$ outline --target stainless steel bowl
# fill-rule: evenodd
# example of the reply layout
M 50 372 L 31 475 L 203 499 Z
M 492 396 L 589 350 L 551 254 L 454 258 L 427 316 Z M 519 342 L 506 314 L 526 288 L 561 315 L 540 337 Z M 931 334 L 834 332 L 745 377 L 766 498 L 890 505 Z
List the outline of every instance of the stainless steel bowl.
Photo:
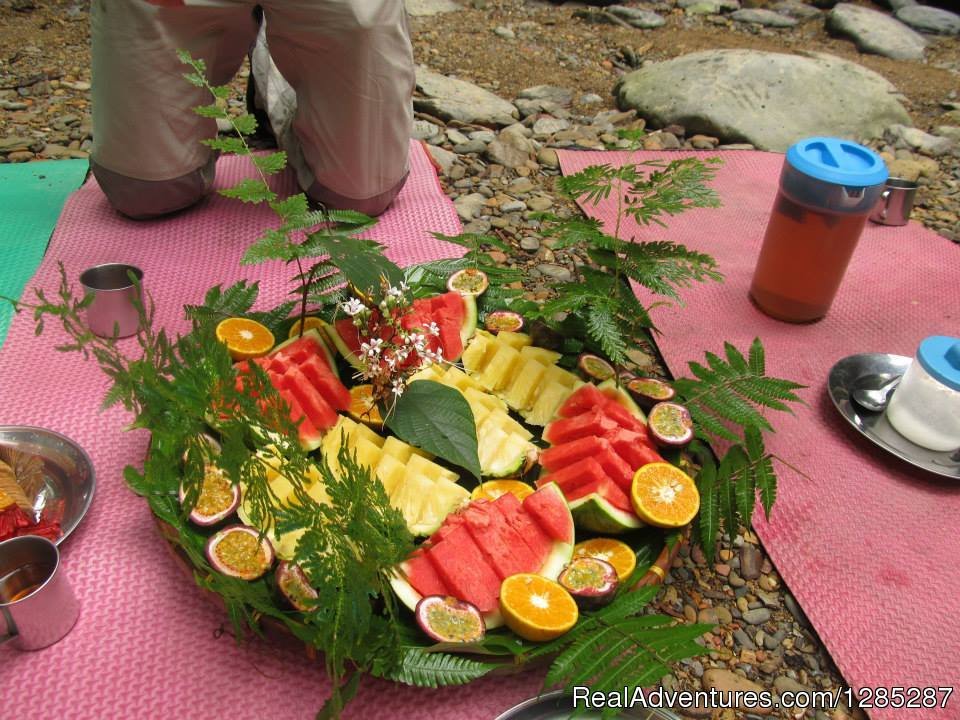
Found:
M 56 542 L 57 546 L 63 542 L 79 524 L 90 506 L 95 491 L 95 475 L 92 463 L 86 452 L 72 440 L 56 432 L 38 427 L 18 426 L 0 426 L 0 446 L 15 448 L 20 451 L 38 456 L 44 461 L 44 479 L 40 490 L 32 500 L 36 517 L 46 507 L 61 500 L 64 504 L 61 523 L 62 535 Z
M 582 709 L 574 716 L 574 708 L 573 697 L 561 690 L 549 692 L 521 703 L 501 714 L 494 720 L 565 720 L 573 716 L 585 720 L 594 720 L 601 717 L 600 712 L 585 711 Z M 614 717 L 620 720 L 681 720 L 677 715 L 667 710 L 658 709 L 635 708 L 622 710 Z

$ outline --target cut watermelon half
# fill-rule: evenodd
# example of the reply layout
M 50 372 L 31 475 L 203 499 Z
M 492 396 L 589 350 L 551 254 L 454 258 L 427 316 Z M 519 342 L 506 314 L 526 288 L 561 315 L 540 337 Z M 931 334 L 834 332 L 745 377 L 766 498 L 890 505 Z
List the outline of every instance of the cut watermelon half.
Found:
M 503 578 L 516 573 L 533 572 L 555 579 L 572 557 L 574 537 L 573 519 L 560 489 L 553 485 L 546 485 L 520 502 L 509 492 L 493 502 L 475 501 L 462 510 L 449 516 L 439 530 L 407 560 L 391 578 L 391 584 L 398 598 L 412 610 L 423 596 L 430 594 L 445 594 L 473 603 L 483 614 L 488 630 L 502 624 L 498 603 L 500 584 Z

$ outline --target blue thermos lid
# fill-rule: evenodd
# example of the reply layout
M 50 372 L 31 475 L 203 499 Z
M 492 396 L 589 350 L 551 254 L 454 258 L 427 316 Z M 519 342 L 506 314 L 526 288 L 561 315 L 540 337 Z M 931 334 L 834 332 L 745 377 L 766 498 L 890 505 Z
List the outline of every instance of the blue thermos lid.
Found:
M 960 391 L 960 339 L 946 336 L 929 336 L 921 342 L 918 349 L 917 359 L 926 372 L 940 383 L 953 390 Z
M 812 137 L 797 142 L 788 149 L 786 156 L 787 162 L 803 174 L 826 182 L 847 187 L 867 187 L 880 185 L 888 179 L 889 172 L 882 158 L 872 150 L 852 141 L 826 137 Z

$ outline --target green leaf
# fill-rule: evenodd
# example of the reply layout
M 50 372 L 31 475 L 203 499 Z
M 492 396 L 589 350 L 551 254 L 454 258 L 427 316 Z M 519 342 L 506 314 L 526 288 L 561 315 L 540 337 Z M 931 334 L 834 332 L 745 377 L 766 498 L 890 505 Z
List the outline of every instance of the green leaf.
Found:
M 215 138 L 205 139 L 200 142 L 213 149 L 226 153 L 238 155 L 248 155 L 250 151 L 242 139 L 234 136 L 219 136 Z
M 709 562 L 715 557 L 715 546 L 717 534 L 720 529 L 720 509 L 716 484 L 717 469 L 712 459 L 708 459 L 703 464 L 697 478 L 697 482 L 701 503 L 698 518 L 700 537 L 700 545 Z
M 267 185 L 262 179 L 246 178 L 236 185 L 230 188 L 219 190 L 220 194 L 226 197 L 238 199 L 246 203 L 257 203 L 274 200 L 276 195 Z
M 252 155 L 251 159 L 258 169 L 265 174 L 274 174 L 279 172 L 285 168 L 287 163 L 287 156 L 285 152 L 280 151 L 265 155 Z
M 417 380 L 409 384 L 384 423 L 401 439 L 410 444 L 437 455 L 451 463 L 467 470 L 479 480 L 481 472 L 477 451 L 476 425 L 471 409 L 463 395 L 456 389 L 430 380 Z
M 226 110 L 215 104 L 210 105 L 196 106 L 192 108 L 194 113 L 202 117 L 212 119 L 226 119 L 228 116 Z
M 255 116 L 251 114 L 244 114 L 230 119 L 236 131 L 241 134 L 246 135 L 254 133 L 257 128 L 257 122 Z
M 263 235 L 246 249 L 240 261 L 242 265 L 257 264 L 270 260 L 279 260 L 290 261 L 295 257 L 296 247 L 290 240 L 285 233 L 279 230 L 266 230 Z
M 399 667 L 383 676 L 388 679 L 414 686 L 434 688 L 450 685 L 463 685 L 482 677 L 501 665 L 494 663 L 487 663 L 474 660 L 461 656 L 438 652 L 427 652 L 420 648 L 411 648 L 406 649 Z
M 717 483 L 721 509 L 724 519 L 725 529 L 731 538 L 735 536 L 741 523 L 735 479 L 735 475 L 741 471 L 748 461 L 746 455 L 741 446 L 735 445 L 730 448 L 721 461 L 718 471 Z
M 371 240 L 363 240 L 352 237 L 332 235 L 325 231 L 319 231 L 309 235 L 308 241 L 304 246 L 304 252 L 314 256 L 325 254 L 329 255 L 329 262 L 340 270 L 349 283 L 360 292 L 366 293 L 379 292 L 382 277 L 391 285 L 398 287 L 404 276 L 403 272 L 398 266 L 382 255 L 382 246 Z
M 309 212 L 309 206 L 307 196 L 303 193 L 299 193 L 271 203 L 271 207 L 281 218 L 285 223 L 305 215 Z

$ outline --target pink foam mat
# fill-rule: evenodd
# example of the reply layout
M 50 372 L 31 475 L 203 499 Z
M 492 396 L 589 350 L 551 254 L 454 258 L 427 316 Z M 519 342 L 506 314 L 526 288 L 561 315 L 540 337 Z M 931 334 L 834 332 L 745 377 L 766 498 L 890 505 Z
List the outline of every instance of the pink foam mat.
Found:
M 960 273 L 960 247 L 913 222 L 901 228 L 867 225 L 832 310 L 823 321 L 805 326 L 774 321 L 751 305 L 747 292 L 778 183 L 783 155 L 757 152 L 726 152 L 714 183 L 724 207 L 693 210 L 667 220 L 668 228 L 639 228 L 630 220 L 622 231 L 640 239 L 669 239 L 715 256 L 726 282 L 699 285 L 682 293 L 687 307 L 655 308 L 653 318 L 664 335 L 657 341 L 672 372 L 688 376 L 687 360 L 702 360 L 705 349 L 721 353 L 725 339 L 745 350 L 757 335 L 765 342 L 768 373 L 808 385 L 801 395 L 807 404 L 793 416 L 776 413 L 773 419 L 778 432 L 768 438 L 768 449 L 804 471 L 807 480 L 780 466 L 780 495 L 769 523 L 757 512 L 754 523 L 767 551 L 852 687 L 960 686 L 960 484 L 915 469 L 861 438 L 836 412 L 825 390 L 829 368 L 842 357 L 861 352 L 886 352 L 912 356 L 919 340 L 930 334 L 960 335 L 960 307 L 957 290 Z M 593 164 L 629 162 L 627 153 L 560 152 L 563 174 L 571 174 Z M 944 710 L 870 710 L 871 718 L 960 718 L 960 688 Z M 582 209 L 612 228 L 616 205 L 609 201 Z M 678 154 L 638 152 L 633 160 L 676 159 Z
M 145 431 L 123 432 L 126 417 L 121 410 L 99 411 L 107 380 L 91 362 L 53 350 L 62 337 L 53 327 L 35 338 L 31 319 L 24 314 L 16 318 L 0 355 L 0 424 L 36 425 L 62 432 L 82 445 L 91 455 L 97 475 L 97 491 L 90 513 L 63 547 L 64 568 L 83 605 L 77 626 L 61 643 L 36 653 L 19 653 L 8 644 L 0 647 L 0 707 L 30 717 L 74 719 L 131 718 L 251 719 L 312 718 L 329 691 L 321 664 L 310 662 L 301 649 L 258 640 L 239 647 L 229 636 L 216 633 L 226 619 L 199 591 L 168 552 L 146 504 L 124 486 L 122 467 L 141 464 L 148 442 Z M 240 267 L 241 253 L 273 219 L 270 211 L 214 196 L 179 216 L 148 222 L 127 221 L 112 211 L 96 184 L 90 181 L 68 200 L 44 261 L 29 286 L 56 291 L 61 260 L 73 282 L 85 267 L 104 262 L 129 262 L 144 269 L 144 285 L 157 301 L 159 323 L 174 331 L 185 329 L 182 305 L 201 302 L 207 287 L 244 278 L 261 282 L 261 306 L 272 306 L 285 297 L 293 271 L 279 263 Z M 366 678 L 345 718 L 491 718 L 538 690 L 542 675 L 529 673 L 440 690 L 416 689 Z M 401 194 L 371 234 L 389 247 L 388 256 L 402 264 L 459 255 L 461 248 L 434 239 L 429 231 L 457 234 L 461 226 L 421 145 L 411 145 L 411 175 Z M 218 163 L 219 185 L 231 184 L 244 175 L 244 164 L 231 158 Z M 293 191 L 293 180 L 285 175 L 277 190 Z M 132 354 L 135 342 L 123 341 Z

